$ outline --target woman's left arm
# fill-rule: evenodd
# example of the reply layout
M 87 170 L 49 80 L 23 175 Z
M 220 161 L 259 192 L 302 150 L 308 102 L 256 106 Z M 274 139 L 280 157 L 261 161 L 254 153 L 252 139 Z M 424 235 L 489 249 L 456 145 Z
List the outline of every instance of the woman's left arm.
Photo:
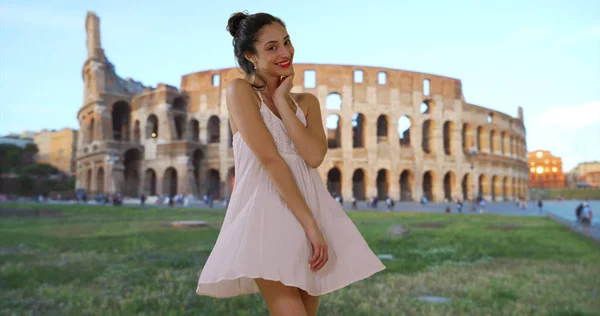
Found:
M 323 161 L 327 151 L 327 140 L 323 125 L 319 100 L 317 97 L 309 93 L 303 93 L 300 99 L 308 104 L 307 115 L 306 113 L 307 124 L 306 128 L 290 108 L 289 104 L 293 102 L 289 96 L 285 97 L 280 97 L 273 100 L 276 106 L 284 124 L 296 148 L 305 161 L 313 168 L 319 167 Z M 298 104 L 300 100 L 296 100 Z

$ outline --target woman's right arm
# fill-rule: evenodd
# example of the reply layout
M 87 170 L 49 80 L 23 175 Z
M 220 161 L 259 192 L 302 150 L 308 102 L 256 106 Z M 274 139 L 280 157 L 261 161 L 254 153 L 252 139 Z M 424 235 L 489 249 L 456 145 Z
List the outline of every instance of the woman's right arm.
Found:
M 300 191 L 293 175 L 290 169 L 277 150 L 272 137 L 265 125 L 260 115 L 259 109 L 252 101 L 255 93 L 251 85 L 245 79 L 234 79 L 228 84 L 226 94 L 226 101 L 229 113 L 238 131 L 257 159 L 263 166 L 268 173 L 275 186 L 288 206 L 305 230 L 316 227 L 316 222 L 303 196 Z

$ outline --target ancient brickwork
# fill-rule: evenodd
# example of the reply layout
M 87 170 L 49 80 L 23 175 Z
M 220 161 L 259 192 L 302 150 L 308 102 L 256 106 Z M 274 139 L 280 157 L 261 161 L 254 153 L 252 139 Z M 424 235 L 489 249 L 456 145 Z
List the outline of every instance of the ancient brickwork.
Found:
M 329 151 L 319 171 L 332 194 L 342 195 L 346 201 L 354 197 L 360 200 L 374 196 L 382 199 L 388 196 L 396 200 L 416 200 L 426 195 L 430 200 L 485 198 L 489 200 L 508 200 L 518 197 L 526 197 L 529 179 L 523 112 L 520 107 L 516 117 L 465 102 L 460 80 L 441 76 L 394 69 L 345 65 L 295 64 L 295 80 L 294 93 L 312 93 L 320 100 L 324 127 L 329 137 Z M 218 69 L 182 75 L 181 89 L 162 84 L 152 88 L 118 78 L 100 46 L 99 20 L 92 12 L 88 16 L 88 51 L 92 49 L 84 66 L 85 102 L 78 115 L 81 125 L 78 150 L 78 186 L 93 192 L 120 192 L 133 196 L 143 193 L 166 195 L 181 193 L 200 195 L 211 193 L 218 199 L 229 196 L 234 180 L 232 138 L 225 98 L 225 89 L 230 80 L 244 77 L 238 68 Z M 118 83 L 119 89 L 112 88 L 107 82 Z

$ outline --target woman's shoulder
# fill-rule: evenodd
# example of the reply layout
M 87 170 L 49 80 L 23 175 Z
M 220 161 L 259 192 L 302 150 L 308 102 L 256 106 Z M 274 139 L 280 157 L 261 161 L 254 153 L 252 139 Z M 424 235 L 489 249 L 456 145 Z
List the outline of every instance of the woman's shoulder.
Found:
M 309 108 L 314 107 L 320 107 L 318 98 L 313 94 L 304 92 L 300 93 L 290 93 L 299 106 L 305 113 L 307 112 Z
M 253 93 L 254 89 L 251 84 L 247 80 L 240 78 L 234 78 L 228 83 L 227 87 L 227 91 L 237 93 L 242 92 L 247 93 L 252 91 Z
M 226 90 L 227 97 L 232 98 L 230 99 L 237 98 L 235 99 L 242 98 L 246 98 L 254 100 L 258 104 L 260 104 L 260 100 L 256 91 L 252 85 L 247 80 L 240 78 L 235 78 L 228 83 Z

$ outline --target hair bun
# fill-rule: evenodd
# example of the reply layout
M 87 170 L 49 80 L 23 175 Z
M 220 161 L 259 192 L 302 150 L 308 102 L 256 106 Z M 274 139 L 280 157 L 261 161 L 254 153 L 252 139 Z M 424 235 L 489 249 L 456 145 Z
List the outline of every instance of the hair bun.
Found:
M 232 35 L 230 36 L 236 37 L 236 35 L 239 29 L 241 22 L 249 15 L 243 12 L 238 12 L 231 15 L 228 21 L 227 30 Z

